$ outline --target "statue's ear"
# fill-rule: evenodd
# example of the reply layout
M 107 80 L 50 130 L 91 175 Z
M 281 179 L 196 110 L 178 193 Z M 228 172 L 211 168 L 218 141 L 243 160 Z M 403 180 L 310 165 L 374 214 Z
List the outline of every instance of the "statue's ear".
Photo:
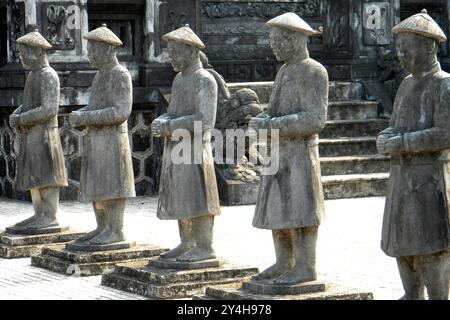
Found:
M 437 42 L 433 40 L 434 41 L 429 41 L 429 46 L 428 53 L 431 54 L 436 53 L 438 48 L 438 46 Z

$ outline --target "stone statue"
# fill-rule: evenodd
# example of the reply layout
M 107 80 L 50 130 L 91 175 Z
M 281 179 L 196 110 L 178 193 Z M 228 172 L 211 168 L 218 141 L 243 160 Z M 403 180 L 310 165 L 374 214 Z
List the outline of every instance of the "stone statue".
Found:
M 226 179 L 235 180 L 245 182 L 259 182 L 261 166 L 258 164 L 254 164 L 248 161 L 250 157 L 250 149 L 247 143 L 244 154 L 239 160 L 236 153 L 228 164 L 227 161 L 227 144 L 234 144 L 234 150 L 237 150 L 236 137 L 228 137 L 226 133 L 229 128 L 234 130 L 241 129 L 248 133 L 248 123 L 251 118 L 256 116 L 263 112 L 263 108 L 260 104 L 258 96 L 255 91 L 247 88 L 241 89 L 231 94 L 223 77 L 217 72 L 213 68 L 209 63 L 207 56 L 202 52 L 200 52 L 200 59 L 204 68 L 214 76 L 218 86 L 218 93 L 217 112 L 215 128 L 221 131 L 224 140 L 223 149 L 223 164 L 216 164 L 216 169 L 222 171 Z
M 40 229 L 59 226 L 57 215 L 60 188 L 68 185 L 66 169 L 64 163 L 64 158 L 58 128 L 58 112 L 60 96 L 60 85 L 58 76 L 54 69 L 49 66 L 46 50 L 52 47 L 36 29 L 16 41 L 20 44 L 20 55 L 23 67 L 30 72 L 26 81 L 23 98 L 23 104 L 13 112 L 10 118 L 10 124 L 13 129 L 17 129 L 20 133 L 19 153 L 16 160 L 17 165 L 16 190 L 23 191 L 30 190 L 35 213 L 32 217 L 17 224 L 16 227 L 22 227 L 26 229 Z
M 127 122 L 132 109 L 132 80 L 129 71 L 124 67 L 120 65 L 116 56 L 118 47 L 122 45 L 121 40 L 104 25 L 83 36 L 88 40 L 88 56 L 91 65 L 98 70 L 92 84 L 89 105 L 77 111 L 71 113 L 69 117 L 70 124 L 74 127 L 85 126 L 87 130 L 84 140 L 84 145 L 80 186 L 80 202 L 92 202 L 97 222 L 97 229 L 79 238 L 76 242 L 97 245 L 109 244 L 126 241 L 123 228 L 124 211 L 128 198 L 135 197 L 135 191 L 131 152 L 129 143 Z
M 391 168 L 383 224 L 381 247 L 386 254 L 396 258 L 405 293 L 403 299 L 423 299 L 425 286 L 430 299 L 448 299 L 449 291 L 449 272 L 450 220 L 449 197 L 450 193 L 449 176 L 450 122 L 450 74 L 443 72 L 437 59 L 438 44 L 447 40 L 444 33 L 434 20 L 424 11 L 405 20 L 391 30 L 397 35 L 396 48 L 398 57 L 402 65 L 410 74 L 403 81 L 396 96 L 393 115 L 389 127 L 378 135 L 377 146 L 380 153 L 391 155 Z
M 185 26 L 163 36 L 167 42 L 167 47 L 173 68 L 178 73 L 173 83 L 171 101 L 168 108 L 168 113 L 161 116 L 152 123 L 152 136 L 165 138 L 165 146 L 163 156 L 159 195 L 158 215 L 159 219 L 174 219 L 178 220 L 181 244 L 160 257 L 174 259 L 178 261 L 191 262 L 213 259 L 216 257 L 212 246 L 214 217 L 220 214 L 220 207 L 211 146 L 211 136 L 210 132 L 214 127 L 216 116 L 218 88 L 214 77 L 203 68 L 199 56 L 199 50 L 204 49 L 204 44 L 189 27 Z M 190 132 L 191 136 L 190 142 L 192 147 L 190 163 L 175 164 L 171 157 L 175 146 L 180 142 L 171 140 L 173 133 L 179 129 L 184 129 Z M 194 146 L 194 122 L 201 124 L 201 146 Z M 192 161 L 196 159 L 201 161 Z
M 310 58 L 307 47 L 308 37 L 317 34 L 307 23 L 294 13 L 286 13 L 271 20 L 266 24 L 270 27 L 270 45 L 277 59 L 285 63 L 277 74 L 267 111 L 250 120 L 249 126 L 256 129 L 279 130 L 279 171 L 273 175 L 263 175 L 259 192 L 253 224 L 256 228 L 272 230 L 276 256 L 276 263 L 266 270 L 255 276 L 254 280 L 271 280 L 278 285 L 292 285 L 316 280 L 316 245 L 318 230 L 324 211 L 324 197 L 322 188 L 318 147 L 318 134 L 324 128 L 327 116 L 329 82 L 327 72 L 321 64 Z

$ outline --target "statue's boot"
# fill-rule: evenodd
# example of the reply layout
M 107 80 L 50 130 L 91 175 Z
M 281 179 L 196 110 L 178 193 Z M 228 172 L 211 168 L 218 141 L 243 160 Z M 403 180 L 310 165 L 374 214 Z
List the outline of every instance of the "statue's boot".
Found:
M 424 283 L 422 272 L 416 263 L 416 256 L 407 256 L 405 257 L 397 257 L 397 263 L 400 275 L 405 292 L 405 295 L 399 300 L 425 300 Z
M 275 251 L 276 257 L 276 263 L 267 269 L 260 273 L 252 277 L 253 280 L 266 280 L 273 279 L 285 273 L 292 268 L 295 262 L 294 258 L 293 245 L 293 234 L 291 229 L 285 229 L 283 230 L 273 230 L 272 232 Z
M 14 225 L 20 227 L 24 227 L 33 222 L 43 215 L 41 195 L 39 189 L 35 188 L 30 190 L 31 194 L 32 201 L 34 209 L 34 215 L 31 217 L 27 219 L 16 224 Z
M 106 223 L 107 227 L 102 230 L 102 231 L 89 241 L 90 244 L 101 245 L 111 244 L 125 241 L 124 229 L 124 215 L 127 199 L 116 199 L 112 200 L 104 201 L 103 206 L 105 210 Z
M 97 228 L 95 230 L 88 233 L 82 236 L 75 241 L 77 243 L 83 243 L 87 242 L 98 235 L 99 234 L 104 230 L 106 229 L 108 225 L 107 222 L 106 211 L 101 201 L 93 203 L 93 207 L 96 219 L 97 224 Z
M 193 236 L 192 228 L 192 224 L 190 219 L 179 219 L 178 222 L 179 232 L 181 243 L 175 248 L 167 252 L 160 255 L 161 258 L 166 259 L 171 259 L 176 258 L 181 255 L 191 250 L 195 245 L 195 240 Z
M 57 214 L 59 202 L 60 189 L 57 187 L 48 187 L 46 188 L 39 189 L 40 194 L 42 215 L 38 218 L 32 222 L 25 226 L 30 229 L 41 229 L 51 227 L 56 227 L 60 225 L 57 219 Z
M 428 295 L 430 300 L 449 300 L 449 289 L 450 261 L 450 251 L 439 252 L 439 253 L 428 255 L 421 257 L 421 267 L 423 271 L 425 287 L 427 288 Z
M 216 258 L 216 256 L 213 247 L 213 238 L 214 220 L 214 216 L 204 216 L 191 219 L 192 227 L 192 233 L 195 240 L 195 246 L 189 251 L 177 257 L 178 262 L 179 261 L 193 262 L 207 260 Z
M 311 227 L 306 227 L 293 230 L 294 239 L 293 240 L 294 245 L 295 261 L 294 267 L 282 275 L 278 277 L 273 281 L 275 284 L 290 285 L 313 281 L 317 279 L 316 266 L 316 251 L 318 232 L 318 226 L 313 226 Z

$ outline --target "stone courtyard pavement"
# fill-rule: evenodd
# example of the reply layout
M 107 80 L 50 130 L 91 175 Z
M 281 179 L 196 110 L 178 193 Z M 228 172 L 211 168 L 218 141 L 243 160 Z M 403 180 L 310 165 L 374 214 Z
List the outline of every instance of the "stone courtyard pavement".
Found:
M 397 269 L 395 260 L 386 256 L 379 248 L 384 202 L 384 198 L 364 198 L 362 199 L 338 200 L 326 201 L 327 218 L 320 230 L 318 249 L 318 270 L 322 278 L 349 288 L 353 288 L 373 292 L 375 299 L 398 299 L 402 294 L 402 288 Z M 144 299 L 141 297 L 101 286 L 99 276 L 84 278 L 66 276 L 30 266 L 30 259 L 7 260 L 0 258 L 0 299 Z M 253 216 L 254 206 L 223 207 L 221 216 L 216 219 L 215 244 L 217 254 L 231 262 L 241 265 L 256 266 L 262 270 L 274 263 L 274 253 L 270 231 L 254 229 L 251 225 Z M 157 198 L 141 198 L 132 199 L 127 207 L 126 218 L 126 228 L 129 239 L 144 243 L 149 243 L 171 248 L 178 244 L 177 224 L 173 221 L 161 221 L 156 218 Z M 95 218 L 90 205 L 76 202 L 63 202 L 60 206 L 60 221 L 76 230 L 89 231 L 95 228 Z M 0 230 L 30 216 L 33 208 L 30 203 L 0 198 Z

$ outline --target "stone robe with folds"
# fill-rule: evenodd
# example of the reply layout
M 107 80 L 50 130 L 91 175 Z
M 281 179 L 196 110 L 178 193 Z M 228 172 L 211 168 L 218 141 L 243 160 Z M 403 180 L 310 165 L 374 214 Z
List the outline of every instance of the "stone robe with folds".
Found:
M 84 135 L 82 165 L 80 183 L 80 202 L 90 202 L 135 197 L 135 191 L 133 171 L 131 151 L 128 134 L 128 127 L 127 123 L 132 109 L 132 81 L 131 76 L 127 69 L 120 65 L 113 63 L 104 67 L 96 74 L 91 88 L 89 105 L 81 110 L 80 124 L 87 127 L 86 135 Z
M 402 83 L 398 91 L 394 105 L 394 111 L 390 126 L 382 133 L 403 133 L 403 146 L 400 152 L 392 155 L 391 162 L 390 176 L 383 223 L 381 247 L 386 254 L 394 257 L 432 254 L 448 249 L 450 245 L 449 202 L 449 186 L 450 112 L 450 75 L 442 71 L 438 63 L 428 72 L 419 78 L 408 76 Z
M 17 170 L 15 188 L 19 191 L 26 191 L 34 188 L 55 187 L 63 187 L 68 185 L 67 175 L 64 160 L 64 156 L 60 139 L 58 127 L 58 112 L 60 96 L 60 85 L 57 73 L 51 67 L 47 66 L 43 68 L 29 73 L 25 86 L 23 98 L 23 105 L 16 110 L 14 114 L 20 114 L 19 131 L 19 148 L 16 162 Z
M 270 117 L 270 123 L 268 129 L 278 129 L 280 135 L 279 152 L 279 171 L 272 175 L 263 175 L 259 192 L 253 224 L 255 228 L 276 230 L 297 228 L 320 225 L 324 212 L 324 197 L 322 188 L 319 155 L 318 150 L 318 134 L 324 128 L 327 116 L 329 82 L 327 72 L 321 64 L 307 57 L 303 56 L 283 65 L 277 75 L 267 111 L 257 117 Z M 272 159 L 276 154 L 276 149 L 272 149 Z
M 168 108 L 168 113 L 155 120 L 163 122 L 165 140 L 159 194 L 159 201 L 157 214 L 160 219 L 169 220 L 187 219 L 204 216 L 220 215 L 220 206 L 212 152 L 210 130 L 214 128 L 216 116 L 218 88 L 214 77 L 198 63 L 183 72 L 178 74 L 173 83 L 171 101 Z M 172 141 L 171 135 L 178 129 L 184 129 L 190 132 L 190 139 L 183 142 L 191 146 L 191 153 L 185 158 L 190 159 L 190 163 L 174 163 L 171 156 L 180 141 Z M 194 121 L 201 122 L 199 134 L 196 138 L 200 142 L 198 146 L 194 146 Z M 185 148 L 184 152 L 189 152 Z

